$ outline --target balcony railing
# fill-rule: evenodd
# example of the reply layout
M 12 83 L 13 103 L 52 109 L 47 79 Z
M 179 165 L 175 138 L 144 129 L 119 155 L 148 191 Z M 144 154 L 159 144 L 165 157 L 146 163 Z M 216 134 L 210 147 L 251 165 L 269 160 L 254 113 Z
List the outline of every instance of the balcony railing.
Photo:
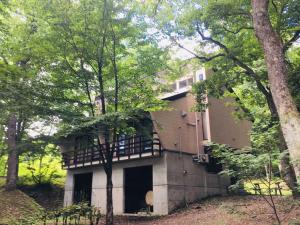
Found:
M 142 136 L 133 136 L 135 137 L 121 139 L 113 145 L 113 143 L 109 143 L 109 150 L 113 152 L 113 162 L 115 162 L 133 159 L 149 157 L 161 156 L 162 152 L 162 147 L 159 138 L 146 138 Z M 103 160 L 101 152 L 103 152 L 104 158 L 107 144 L 101 144 L 100 146 L 96 146 L 69 152 L 62 153 L 63 160 L 62 165 L 63 168 L 73 168 L 84 167 L 102 164 Z

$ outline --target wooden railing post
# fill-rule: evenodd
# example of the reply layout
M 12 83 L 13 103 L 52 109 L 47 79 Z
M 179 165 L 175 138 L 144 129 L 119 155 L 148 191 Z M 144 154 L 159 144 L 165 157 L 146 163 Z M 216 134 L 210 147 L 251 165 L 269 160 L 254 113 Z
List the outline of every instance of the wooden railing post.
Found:
M 139 136 L 139 156 L 141 159 L 142 153 L 142 136 Z
M 128 159 L 130 159 L 131 151 L 131 145 L 134 147 L 133 143 L 131 143 L 131 139 L 128 139 L 128 145 L 125 145 L 127 144 L 124 145 L 128 147 L 127 151 L 126 151 L 126 147 L 124 147 L 125 152 L 128 152 L 127 153 Z
M 119 162 L 120 158 L 120 144 L 117 140 L 116 147 L 116 156 Z
M 152 156 L 162 156 L 162 146 L 160 141 L 158 138 L 154 137 L 147 139 L 142 136 L 134 136 L 126 139 L 125 143 L 121 146 L 124 151 L 120 152 L 120 142 L 116 141 L 116 143 L 109 143 L 112 149 L 113 153 L 113 157 L 117 159 L 116 161 L 131 159 L 133 154 L 136 157 L 142 158 L 145 151 L 150 152 Z M 102 162 L 106 160 L 106 154 L 108 150 L 107 148 L 107 144 L 101 144 L 97 147 L 93 146 L 89 147 L 82 150 L 78 150 L 67 152 L 62 153 L 63 160 L 62 163 L 62 167 L 67 168 L 77 168 L 79 162 L 81 167 L 90 166 L 94 164 L 102 164 Z M 103 154 L 99 154 L 102 150 Z M 158 151 L 158 154 L 155 152 Z M 149 154 L 146 155 L 149 156 Z
M 162 152 L 160 140 L 158 144 L 159 146 L 159 156 L 161 156 Z
M 91 152 L 91 160 L 90 165 L 92 165 L 94 158 L 94 147 L 92 145 Z
M 153 157 L 154 154 L 154 144 L 155 142 L 153 138 L 152 139 L 150 143 L 151 143 L 151 151 Z
M 75 150 L 73 153 L 73 156 L 74 166 L 77 167 L 77 154 Z

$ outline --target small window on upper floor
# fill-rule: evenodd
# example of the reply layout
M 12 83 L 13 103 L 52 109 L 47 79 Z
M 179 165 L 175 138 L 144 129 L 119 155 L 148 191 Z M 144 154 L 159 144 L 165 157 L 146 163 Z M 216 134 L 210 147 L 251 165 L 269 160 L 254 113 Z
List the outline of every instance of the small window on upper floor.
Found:
M 188 85 L 192 85 L 194 82 L 192 77 L 187 80 L 188 84 Z
M 197 70 L 196 73 L 196 81 L 201 81 L 205 80 L 205 74 L 203 69 L 199 69 L 201 70 Z
M 204 77 L 203 73 L 199 73 L 198 76 L 198 80 L 200 81 L 204 80 Z
M 179 81 L 179 89 L 186 87 L 188 84 L 187 85 L 187 80 L 181 80 L 183 81 Z

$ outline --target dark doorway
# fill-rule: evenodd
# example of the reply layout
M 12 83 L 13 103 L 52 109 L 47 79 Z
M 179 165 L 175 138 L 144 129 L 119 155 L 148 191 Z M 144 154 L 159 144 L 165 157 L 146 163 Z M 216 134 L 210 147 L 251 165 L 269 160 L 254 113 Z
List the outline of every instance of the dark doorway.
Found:
M 92 181 L 93 173 L 84 173 L 82 174 L 75 174 L 74 177 L 74 188 L 73 203 L 76 204 L 82 202 L 87 202 L 90 206 L 91 202 L 92 186 Z
M 142 166 L 144 167 L 125 168 L 124 170 L 125 186 L 125 213 L 136 213 L 142 211 L 149 211 L 147 210 L 153 211 L 153 207 L 149 208 L 146 203 L 145 199 L 147 191 L 152 191 L 153 189 L 152 166 Z

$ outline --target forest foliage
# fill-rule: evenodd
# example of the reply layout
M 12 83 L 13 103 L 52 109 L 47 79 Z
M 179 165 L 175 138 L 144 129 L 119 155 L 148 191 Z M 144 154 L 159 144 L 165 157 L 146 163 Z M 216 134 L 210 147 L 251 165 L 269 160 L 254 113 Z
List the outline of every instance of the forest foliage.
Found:
M 60 159 L 57 145 L 60 138 L 95 127 L 94 134 L 103 129 L 105 142 L 116 140 L 118 134 L 123 132 L 134 133 L 134 127 L 128 125 L 128 120 L 135 120 L 140 113 L 164 109 L 165 104 L 156 97 L 165 87 L 159 83 L 158 74 L 163 71 L 168 74 L 170 79 L 175 79 L 184 72 L 183 66 L 188 62 L 195 67 L 207 67 L 214 73 L 209 78 L 194 85 L 193 90 L 197 103 L 193 110 L 204 111 L 208 106 L 206 96 L 222 99 L 231 98 L 235 100 L 231 104 L 235 110 L 236 119 L 248 120 L 252 123 L 251 138 L 251 146 L 237 157 L 228 151 L 228 146 L 220 146 L 224 151 L 218 155 L 226 166 L 236 169 L 226 171 L 231 175 L 243 179 L 265 175 L 264 166 L 279 167 L 278 174 L 296 194 L 297 190 L 296 179 L 290 159 L 285 132 L 281 130 L 283 124 L 277 109 L 276 100 L 271 90 L 270 75 L 265 59 L 266 55 L 255 33 L 253 22 L 253 10 L 249 0 L 205 0 L 171 1 L 167 0 L 149 1 L 110 0 L 48 1 L 31 0 L 30 1 L 0 1 L 0 129 L 0 173 L 4 174 L 7 166 L 7 158 L 14 157 L 15 164 L 19 165 L 19 175 L 29 178 L 36 184 L 47 183 L 55 178 L 59 179 L 64 174 L 57 166 Z M 300 65 L 299 29 L 300 2 L 296 0 L 274 0 L 269 2 L 267 11 L 272 27 L 281 41 L 287 70 L 286 74 L 289 89 L 298 110 L 300 109 L 299 73 Z M 188 52 L 194 60 L 176 60 L 173 53 L 180 49 Z M 107 175 L 111 176 L 112 160 L 102 161 Z M 8 121 L 13 122 L 14 133 L 13 142 L 9 142 Z M 193 43 L 193 48 L 184 44 L 187 40 Z M 108 152 L 106 158 L 111 159 L 112 153 Z M 17 171 L 18 176 L 18 166 L 12 167 Z

